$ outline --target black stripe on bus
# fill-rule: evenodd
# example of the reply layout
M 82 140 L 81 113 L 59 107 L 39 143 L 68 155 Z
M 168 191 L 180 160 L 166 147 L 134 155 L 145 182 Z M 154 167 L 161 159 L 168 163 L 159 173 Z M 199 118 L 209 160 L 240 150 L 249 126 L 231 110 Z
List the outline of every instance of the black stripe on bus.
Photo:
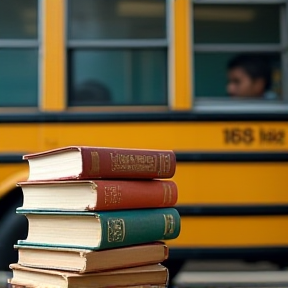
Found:
M 178 205 L 175 207 L 178 211 L 181 217 L 185 217 L 190 216 L 190 217 L 221 216 L 275 216 L 288 215 L 288 204 L 284 205 Z
M 261 122 L 266 121 L 272 122 L 279 121 L 288 121 L 288 113 L 284 112 L 265 113 L 239 113 L 235 112 L 231 113 L 217 113 L 183 112 L 166 111 L 162 112 L 111 112 L 107 113 L 101 112 L 96 113 L 89 112 L 85 113 L 81 112 L 65 112 L 51 113 L 45 112 L 23 113 L 1 113 L 0 118 L 0 123 L 75 123 L 98 122 L 176 122 L 206 122 L 229 121 L 227 122 L 236 121 L 244 121 L 246 122 L 257 121 Z
M 199 153 L 189 152 L 175 152 L 177 161 L 177 163 L 186 162 L 231 162 L 288 162 L 288 153 L 280 152 L 248 152 L 250 153 L 242 152 L 231 153 L 229 152 L 223 152 L 219 153 L 215 152 L 214 153 L 208 152 Z M 17 163 L 22 162 L 22 157 L 24 154 L 28 154 L 28 152 L 24 152 L 22 153 L 0 153 L 0 163 Z
M 22 156 L 27 153 L 20 153 L 10 154 L 0 153 L 0 164 L 4 164 L 2 163 L 8 164 L 17 163 L 21 163 L 23 162 L 22 157 Z
M 200 248 L 202 247 L 194 248 L 175 248 L 171 247 L 169 250 L 169 259 L 191 259 L 195 260 L 216 259 L 229 259 L 264 260 L 273 260 L 277 262 L 283 260 L 287 263 L 288 261 L 288 246 L 282 246 L 278 246 L 248 247 L 242 248 L 238 247 L 228 248 L 215 248 L 217 247 L 209 248 Z M 197 231 L 194 232 L 197 233 Z

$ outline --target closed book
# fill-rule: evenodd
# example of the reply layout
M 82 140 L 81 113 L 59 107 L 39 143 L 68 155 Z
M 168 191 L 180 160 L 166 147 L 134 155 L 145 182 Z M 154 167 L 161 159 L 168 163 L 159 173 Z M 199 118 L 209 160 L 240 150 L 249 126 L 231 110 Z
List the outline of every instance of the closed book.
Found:
M 127 181 L 123 180 L 75 180 L 73 181 L 23 182 L 17 184 L 22 187 L 24 199 L 22 208 L 27 209 L 58 210 L 62 210 L 91 211 L 131 209 L 147 208 L 168 207 L 174 206 L 177 200 L 177 187 L 175 183 L 171 181 L 157 180 Z
M 149 284 L 151 285 L 142 285 L 126 286 L 113 286 L 113 288 L 166 288 L 167 286 L 163 284 L 164 285 L 153 285 Z M 25 286 L 25 284 L 11 284 L 9 279 L 9 281 L 7 287 L 8 288 L 27 288 L 30 286 Z M 81 287 L 81 285 L 77 286 L 75 288 Z
M 176 238 L 180 232 L 180 217 L 176 209 L 172 208 L 109 211 L 99 212 L 68 212 L 24 210 L 17 208 L 18 213 L 26 214 L 29 225 L 27 240 L 18 240 L 18 244 L 40 246 L 80 248 L 94 250 L 101 250 L 106 249 L 146 243 L 162 240 L 167 240 Z
M 120 269 L 146 265 L 151 264 L 157 264 L 162 262 L 168 258 L 168 248 L 164 243 L 156 242 L 155 243 L 139 245 L 96 251 L 82 249 L 49 247 L 31 246 L 17 245 L 13 246 L 18 250 L 18 264 L 29 267 L 47 269 L 51 269 L 73 271 L 80 273 L 84 273 L 91 272 Z
M 166 150 L 129 149 L 100 147 L 78 146 L 69 146 L 34 154 L 24 155 L 23 158 L 29 161 L 29 181 L 50 180 L 88 179 L 108 178 L 137 178 L 141 179 L 166 178 L 170 178 L 174 175 L 176 166 L 176 160 L 174 151 Z
M 168 278 L 168 273 L 167 268 L 159 264 L 150 265 L 124 269 L 103 272 L 82 274 L 65 271 L 31 268 L 22 266 L 18 264 L 11 264 L 10 267 L 13 271 L 13 278 L 9 281 L 13 285 L 19 285 L 27 287 L 64 288 L 73 288 L 77 287 L 85 288 L 89 288 L 93 287 L 97 288 L 116 287 L 130 286 L 147 285 L 166 285 Z

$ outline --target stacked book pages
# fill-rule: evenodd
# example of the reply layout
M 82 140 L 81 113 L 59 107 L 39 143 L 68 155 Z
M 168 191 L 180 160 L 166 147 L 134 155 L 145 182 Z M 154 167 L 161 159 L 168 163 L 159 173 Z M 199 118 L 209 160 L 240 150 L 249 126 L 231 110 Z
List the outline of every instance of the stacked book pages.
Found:
M 22 158 L 29 161 L 29 177 L 27 182 L 17 183 L 22 188 L 24 197 L 23 206 L 17 209 L 17 213 L 26 215 L 29 224 L 28 239 L 18 241 L 16 247 L 19 252 L 18 264 L 11 264 L 10 267 L 13 271 L 12 286 L 72 288 L 111 287 L 166 287 L 168 279 L 168 270 L 161 263 L 168 258 L 168 248 L 163 241 L 176 238 L 180 232 L 180 217 L 176 209 L 172 208 L 177 203 L 177 188 L 174 182 L 169 180 L 175 173 L 176 161 L 173 151 L 149 150 L 70 146 L 41 153 L 26 155 Z

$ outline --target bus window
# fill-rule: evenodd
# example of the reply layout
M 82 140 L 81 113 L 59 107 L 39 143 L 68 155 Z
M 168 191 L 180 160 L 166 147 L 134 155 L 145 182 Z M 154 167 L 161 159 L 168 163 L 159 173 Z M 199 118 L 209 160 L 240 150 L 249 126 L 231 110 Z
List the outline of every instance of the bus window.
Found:
M 1 0 L 0 3 L 0 39 L 37 39 L 37 0 L 24 0 L 26 1 L 18 0 Z
M 140 1 L 126 0 L 113 0 L 107 3 L 107 0 L 87 0 L 83 1 L 79 0 L 69 0 L 69 15 L 70 19 L 69 26 L 69 39 L 153 39 L 166 38 L 165 1 L 147 0 Z
M 280 41 L 280 27 L 279 14 L 280 12 L 279 5 L 225 5 L 201 5 L 195 4 L 194 9 L 194 38 L 195 44 L 217 44 L 221 43 L 228 44 L 243 44 L 247 43 L 251 44 L 270 43 L 278 44 Z
M 68 0 L 68 16 L 68 69 L 69 73 L 68 82 L 68 106 L 135 105 L 167 105 L 168 100 L 167 91 L 167 51 L 166 4 L 164 0 L 145 0 L 141 1 L 123 0 L 110 0 L 108 4 L 106 0 Z
M 30 107 L 37 106 L 38 92 L 38 68 L 37 13 L 37 0 L 1 0 L 0 3 L 0 87 L 0 107 Z
M 227 66 L 230 60 L 233 59 L 239 55 L 245 55 L 243 54 L 233 53 L 229 52 L 223 53 L 220 52 L 216 53 L 206 53 L 198 52 L 195 56 L 194 63 L 195 71 L 197 71 L 194 76 L 195 82 L 195 94 L 198 97 L 214 97 L 228 99 L 232 96 L 228 95 L 227 86 L 228 85 L 227 80 L 228 67 Z M 279 53 L 267 53 L 262 56 L 269 61 L 269 66 L 271 66 L 271 72 L 272 82 L 271 89 L 273 93 L 273 97 L 268 98 L 272 93 L 267 94 L 267 96 L 264 95 L 262 99 L 271 100 L 277 100 L 281 92 L 281 78 L 279 77 L 281 68 L 280 67 L 280 57 Z M 256 100 L 256 97 L 252 98 Z M 257 56 L 259 54 L 254 54 Z M 209 82 L 209 85 L 206 83 Z
M 284 77 L 283 63 L 286 56 L 282 47 L 284 43 L 283 28 L 287 33 L 287 27 L 280 23 L 285 23 L 286 15 L 281 12 L 285 11 L 285 4 L 273 4 L 273 0 L 269 4 L 259 3 L 262 1 L 257 1 L 257 3 L 244 5 L 238 4 L 242 1 L 236 1 L 232 4 L 227 5 L 228 1 L 212 1 L 207 1 L 200 3 L 200 1 L 194 0 L 193 12 L 194 66 L 193 78 L 194 76 L 195 89 L 194 93 L 197 98 L 202 99 L 207 97 L 210 99 L 231 99 L 231 92 L 228 88 L 228 67 L 233 59 L 244 59 L 246 54 L 251 60 L 254 54 L 256 59 L 261 57 L 266 66 L 271 72 L 271 85 L 258 95 L 251 95 L 251 99 L 281 100 L 286 90 L 284 83 L 280 80 Z M 260 65 L 254 64 L 255 69 L 261 70 Z M 249 99 L 240 94 L 237 98 L 244 99 Z M 246 75 L 253 77 L 250 70 Z M 244 65 L 243 70 L 247 70 Z

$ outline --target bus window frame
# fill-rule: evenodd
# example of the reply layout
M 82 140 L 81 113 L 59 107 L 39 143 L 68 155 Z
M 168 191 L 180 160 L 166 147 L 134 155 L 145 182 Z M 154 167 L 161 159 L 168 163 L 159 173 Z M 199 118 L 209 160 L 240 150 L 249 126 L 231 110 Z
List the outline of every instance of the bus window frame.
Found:
M 167 58 L 166 56 L 167 64 L 167 105 L 119 105 L 99 106 L 95 105 L 91 106 L 68 106 L 68 93 L 66 93 L 66 109 L 70 111 L 85 111 L 89 110 L 100 111 L 126 111 L 145 110 L 149 111 L 151 109 L 157 111 L 170 110 L 174 98 L 173 91 L 174 86 L 173 84 L 174 80 L 173 45 L 173 19 L 174 21 L 173 12 L 173 4 L 174 0 L 165 0 L 166 38 L 152 39 L 111 39 L 77 40 L 69 39 L 69 0 L 67 0 L 65 4 L 65 37 L 67 61 L 66 64 L 66 69 L 68 72 L 69 63 L 70 59 L 69 55 L 71 50 L 79 48 L 83 49 L 87 48 L 96 50 L 100 48 L 113 49 L 121 49 L 125 48 L 129 49 L 138 48 L 165 48 L 167 52 Z M 69 91 L 70 84 L 69 81 L 69 71 L 66 80 L 66 91 Z
M 33 106 L 28 106 L 24 107 L 20 106 L 10 106 L 0 107 L 1 112 L 3 111 L 7 112 L 12 111 L 17 111 L 20 109 L 23 111 L 31 112 L 32 111 L 37 111 L 41 102 L 40 93 L 42 89 L 41 88 L 42 79 L 40 74 L 41 68 L 41 46 L 42 40 L 41 42 L 42 29 L 41 20 L 42 2 L 41 0 L 37 0 L 37 10 L 36 8 L 37 14 L 37 38 L 33 39 L 27 39 L 23 38 L 15 39 L 14 38 L 10 39 L 6 39 L 0 38 L 0 49 L 27 49 L 37 49 L 38 53 L 37 52 L 38 58 L 37 56 L 38 67 L 37 80 L 38 90 L 37 95 L 38 95 L 37 99 L 37 103 Z
M 200 111 L 232 111 L 250 111 L 259 111 L 263 112 L 268 111 L 288 111 L 288 85 L 287 81 L 283 81 L 283 79 L 288 79 L 288 16 L 288 3 L 284 0 L 236 0 L 232 1 L 226 0 L 191 0 L 191 8 L 192 12 L 194 4 L 209 5 L 256 5 L 254 4 L 263 5 L 279 5 L 280 15 L 279 14 L 280 26 L 280 40 L 279 44 L 250 44 L 246 43 L 236 44 L 194 44 L 194 39 L 191 37 L 192 48 L 191 53 L 193 58 L 195 52 L 209 53 L 210 52 L 270 52 L 279 53 L 281 66 L 282 82 L 281 80 L 282 99 L 273 101 L 269 100 L 259 100 L 255 101 L 251 100 L 244 100 L 224 99 L 220 97 L 215 97 L 211 98 L 207 97 L 197 97 L 194 90 L 192 96 L 194 99 L 195 104 L 193 110 Z M 193 14 L 191 20 L 191 28 L 194 24 Z M 193 76 L 196 71 L 192 67 L 193 71 Z

